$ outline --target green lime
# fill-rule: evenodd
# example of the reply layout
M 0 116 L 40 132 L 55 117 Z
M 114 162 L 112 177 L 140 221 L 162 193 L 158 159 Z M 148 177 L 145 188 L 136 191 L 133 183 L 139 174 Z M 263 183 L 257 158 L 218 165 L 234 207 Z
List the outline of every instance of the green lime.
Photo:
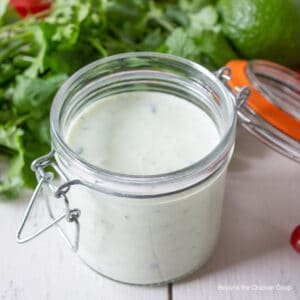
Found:
M 274 61 L 288 66 L 295 67 L 300 66 L 300 0 L 219 0 L 217 6 L 221 16 L 222 29 L 227 38 L 230 40 L 237 51 L 243 57 L 249 59 L 265 59 Z

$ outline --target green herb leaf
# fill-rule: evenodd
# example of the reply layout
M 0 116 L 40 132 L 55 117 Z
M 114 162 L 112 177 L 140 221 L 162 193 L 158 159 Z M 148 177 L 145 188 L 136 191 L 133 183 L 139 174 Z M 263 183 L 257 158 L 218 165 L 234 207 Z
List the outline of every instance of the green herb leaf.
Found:
M 182 28 L 176 28 L 178 29 L 174 30 L 172 34 L 167 38 L 166 43 L 168 53 L 175 55 L 181 56 L 187 58 L 193 59 L 199 52 L 199 51 L 196 45 L 192 39 Z
M 67 76 L 63 74 L 59 74 L 57 75 L 53 75 L 43 79 L 39 78 L 31 78 L 24 76 L 19 76 L 17 79 L 16 86 L 14 92 L 13 99 L 13 103 L 18 114 L 29 114 L 34 119 L 38 119 L 45 115 L 49 113 L 50 106 L 53 98 L 57 90 L 62 84 L 66 80 Z
M 0 3 L 0 20 L 1 20 L 5 13 L 6 12 L 9 0 L 1 0 Z
M 19 129 L 14 125 L 9 125 L 5 126 L 0 124 L 0 145 L 2 152 L 7 154 L 9 158 L 9 166 L 4 177 L 0 181 L 0 192 L 9 197 L 13 197 L 17 195 L 20 189 L 23 185 L 22 172 L 24 165 L 24 149 L 22 143 L 23 130 Z

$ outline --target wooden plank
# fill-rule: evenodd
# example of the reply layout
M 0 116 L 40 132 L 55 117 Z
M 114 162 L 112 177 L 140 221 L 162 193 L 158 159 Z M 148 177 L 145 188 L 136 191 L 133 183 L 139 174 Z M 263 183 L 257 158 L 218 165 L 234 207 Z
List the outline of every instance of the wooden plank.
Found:
M 276 153 L 256 140 L 244 130 L 240 130 L 233 160 L 230 166 L 227 183 L 223 220 L 219 244 L 215 254 L 207 265 L 189 278 L 173 286 L 173 300 L 200 299 L 225 299 L 283 299 L 300 299 L 300 256 L 289 245 L 289 239 L 291 232 L 296 225 L 300 223 L 300 165 Z M 285 286 L 287 290 L 276 290 Z
M 168 295 L 167 287 L 136 287 L 117 283 L 102 277 L 92 271 L 82 263 L 76 255 L 69 250 L 65 242 L 54 228 L 32 241 L 26 244 L 18 245 L 15 240 L 16 231 L 26 207 L 30 194 L 28 191 L 20 200 L 7 202 L 0 201 L 0 300 L 79 300 L 83 299 L 120 300 L 148 300 L 152 299 L 159 300 L 164 300 L 168 299 Z M 46 214 L 45 207 L 40 203 L 32 215 L 30 221 L 35 228 L 46 223 Z

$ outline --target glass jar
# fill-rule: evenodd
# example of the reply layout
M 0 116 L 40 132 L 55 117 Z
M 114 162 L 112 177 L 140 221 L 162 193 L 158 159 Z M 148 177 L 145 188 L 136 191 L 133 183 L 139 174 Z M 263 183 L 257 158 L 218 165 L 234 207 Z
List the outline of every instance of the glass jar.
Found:
M 49 154 L 36 160 L 32 166 L 37 176 L 38 183 L 18 233 L 18 242 L 25 242 L 44 232 L 54 224 L 59 225 L 63 219 L 75 225 L 75 238 L 71 238 L 60 228 L 70 245 L 83 261 L 98 273 L 117 281 L 134 284 L 155 284 L 171 282 L 185 276 L 203 265 L 213 253 L 217 242 L 221 218 L 225 179 L 227 167 L 233 152 L 236 127 L 236 101 L 244 101 L 249 94 L 249 89 L 241 89 L 236 96 L 223 84 L 227 81 L 226 68 L 214 74 L 197 64 L 181 58 L 165 54 L 149 53 L 140 53 L 122 54 L 99 60 L 79 70 L 61 87 L 54 100 L 51 111 L 51 132 L 53 149 Z M 185 168 L 170 173 L 145 176 L 140 176 L 116 173 L 96 167 L 83 159 L 66 144 L 66 134 L 72 120 L 89 105 L 108 96 L 133 91 L 154 91 L 175 95 L 197 106 L 208 114 L 215 124 L 220 134 L 220 140 L 216 147 L 201 160 Z M 41 190 L 44 190 L 52 222 L 37 232 L 24 238 L 21 235 L 29 213 Z M 54 214 L 51 193 L 64 202 L 66 210 L 60 214 Z M 62 182 L 58 185 L 53 182 L 49 167 L 53 167 Z

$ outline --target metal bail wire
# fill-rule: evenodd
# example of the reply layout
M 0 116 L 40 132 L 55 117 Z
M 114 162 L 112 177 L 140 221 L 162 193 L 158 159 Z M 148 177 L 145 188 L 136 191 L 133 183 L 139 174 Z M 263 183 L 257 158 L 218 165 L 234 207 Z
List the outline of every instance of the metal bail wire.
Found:
M 80 225 L 78 219 L 80 215 L 80 210 L 76 208 L 74 209 L 70 209 L 67 195 L 66 195 L 72 185 L 82 183 L 78 180 L 68 181 L 65 175 L 63 174 L 54 160 L 54 151 L 52 150 L 51 152 L 35 160 L 32 164 L 31 168 L 36 174 L 38 183 L 34 191 L 17 232 L 16 239 L 18 243 L 25 243 L 35 238 L 55 225 L 57 225 L 60 232 L 71 249 L 76 252 L 78 250 L 80 233 Z M 42 191 L 45 185 L 47 185 L 53 193 L 55 197 L 63 199 L 66 211 L 58 216 L 54 216 L 47 196 L 45 197 L 49 215 L 52 220 L 51 222 L 35 232 L 24 237 L 22 237 L 23 230 L 36 201 L 37 201 L 39 195 Z M 75 223 L 75 237 L 73 243 L 64 231 L 58 224 L 64 219 L 70 223 Z M 45 172 L 45 167 L 52 167 L 57 174 L 64 179 L 64 183 L 57 187 L 52 183 L 53 173 Z
M 227 82 L 231 80 L 231 71 L 230 67 L 226 66 L 224 66 L 218 70 L 214 73 L 223 83 L 228 89 L 231 93 L 235 99 L 236 103 L 236 109 L 238 110 L 244 105 L 246 101 L 249 97 L 251 93 L 251 88 L 247 86 L 235 87 L 234 91 Z

